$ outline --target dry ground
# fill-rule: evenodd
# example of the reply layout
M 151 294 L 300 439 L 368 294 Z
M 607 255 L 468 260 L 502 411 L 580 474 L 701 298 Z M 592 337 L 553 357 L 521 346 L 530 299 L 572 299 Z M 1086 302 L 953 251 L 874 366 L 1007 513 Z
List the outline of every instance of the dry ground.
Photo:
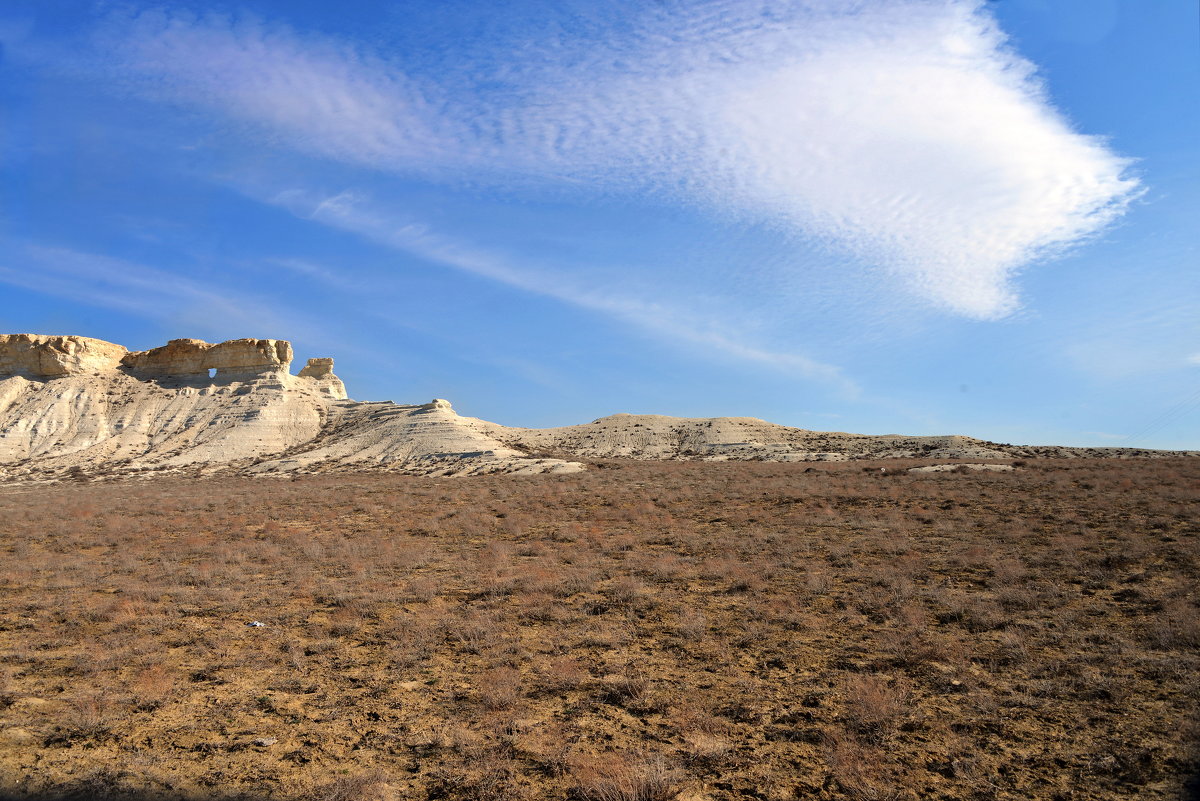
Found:
M 879 474 L 878 464 L 662 463 L 609 463 L 576 475 L 442 479 L 373 475 L 267 479 L 167 479 L 0 489 L 0 796 L 317 799 L 575 799 L 579 801 L 655 801 L 659 799 L 1174 799 L 1193 792 L 1200 655 L 1200 459 L 1032 461 L 1012 473 Z

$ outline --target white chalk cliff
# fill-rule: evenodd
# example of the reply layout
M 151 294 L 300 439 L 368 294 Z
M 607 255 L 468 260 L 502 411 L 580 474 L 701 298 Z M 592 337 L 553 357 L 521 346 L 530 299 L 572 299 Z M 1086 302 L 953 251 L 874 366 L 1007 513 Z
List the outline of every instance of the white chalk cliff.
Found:
M 213 344 L 193 339 L 178 339 L 151 350 L 131 352 L 119 345 L 83 336 L 0 335 L 0 476 L 48 476 L 70 470 L 116 472 L 215 467 L 265 471 L 390 468 L 416 473 L 466 474 L 490 472 L 535 472 L 579 470 L 582 465 L 554 459 L 533 459 L 465 425 L 444 400 L 420 405 L 351 402 L 330 358 L 310 359 L 298 375 L 291 375 L 292 347 L 284 340 L 242 339 Z
M 119 345 L 83 336 L 0 335 L 0 478 L 11 480 L 53 478 L 70 473 L 119 474 L 163 471 L 234 470 L 259 473 L 297 473 L 381 469 L 416 474 L 461 475 L 579 471 L 586 467 L 580 460 L 603 458 L 801 461 L 916 456 L 956 459 L 1043 455 L 1106 455 L 1097 449 L 1021 449 L 957 436 L 933 437 L 873 436 L 806 431 L 748 418 L 687 419 L 649 415 L 614 415 L 583 425 L 546 429 L 513 428 L 457 415 L 445 399 L 419 405 L 351 401 L 329 358 L 310 359 L 297 375 L 291 374 L 292 348 L 285 340 L 241 339 L 212 344 L 193 339 L 178 339 L 151 350 L 131 352 Z

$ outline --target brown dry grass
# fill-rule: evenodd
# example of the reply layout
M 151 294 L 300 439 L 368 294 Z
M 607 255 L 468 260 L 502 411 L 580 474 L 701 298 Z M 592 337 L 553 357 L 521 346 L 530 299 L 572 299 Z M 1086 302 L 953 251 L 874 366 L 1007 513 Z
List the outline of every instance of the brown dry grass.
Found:
M 5 489 L 0 494 L 0 794 L 129 794 L 353 801 L 406 798 L 652 801 L 656 799 L 1063 799 L 1178 798 L 1194 772 L 1200 629 L 1196 590 L 1200 573 L 1200 461 L 1194 460 L 1035 461 L 1014 473 L 880 474 L 861 465 L 611 463 L 579 475 L 454 480 L 375 475 L 273 479 L 178 479 Z

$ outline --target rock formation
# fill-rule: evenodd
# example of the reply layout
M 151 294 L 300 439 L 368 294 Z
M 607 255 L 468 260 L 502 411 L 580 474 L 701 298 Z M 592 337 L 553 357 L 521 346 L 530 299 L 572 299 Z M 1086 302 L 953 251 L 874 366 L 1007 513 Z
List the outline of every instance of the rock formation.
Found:
M 287 340 L 241 339 L 212 344 L 196 339 L 176 339 L 151 350 L 129 352 L 119 345 L 82 337 L 15 335 L 0 337 L 0 477 L 44 478 L 79 470 L 116 474 L 149 470 L 234 469 L 266 473 L 339 469 L 385 469 L 454 475 L 500 472 L 541 472 L 583 469 L 581 464 L 554 459 L 533 459 L 465 423 L 444 400 L 409 406 L 348 401 L 344 383 L 333 373 L 333 358 L 311 358 L 297 376 L 288 372 L 294 354 Z
M 1126 449 L 1032 448 L 997 444 L 959 436 L 911 437 L 818 432 L 777 425 L 752 418 L 689 419 L 651 415 L 618 414 L 583 425 L 546 429 L 512 428 L 458 415 L 445 399 L 417 405 L 350 401 L 329 357 L 310 359 L 297 376 L 289 374 L 292 346 L 284 340 L 237 339 L 215 344 L 179 338 L 162 347 L 131 353 L 119 345 L 81 336 L 0 335 L 0 480 L 43 480 L 88 473 L 118 475 L 158 471 L 230 470 L 269 474 L 386 470 L 417 474 L 462 475 L 497 473 L 571 472 L 584 469 L 581 459 L 646 459 L 819 461 L 917 456 L 941 460 L 1030 458 L 1034 457 L 1178 455 Z
M 211 344 L 195 339 L 175 339 L 160 347 L 145 351 L 127 353 L 121 360 L 122 365 L 137 373 L 149 376 L 206 376 L 209 370 L 215 370 L 218 378 L 250 374 L 288 371 L 292 358 L 292 350 L 289 341 L 265 339 L 240 339 Z
M 28 334 L 0 335 L 0 375 L 24 375 L 41 378 L 51 378 L 81 373 L 115 369 L 127 352 L 123 346 L 97 339 L 77 336 L 45 336 Z
M 314 379 L 323 392 L 333 399 L 343 400 L 348 397 L 343 383 L 333 372 L 334 359 L 327 357 L 309 358 L 306 365 L 299 373 L 298 377 Z
M 331 375 L 334 363 L 334 359 L 327 357 L 321 357 L 317 358 L 310 358 L 307 362 L 306 366 L 297 374 L 302 377 L 322 378 Z

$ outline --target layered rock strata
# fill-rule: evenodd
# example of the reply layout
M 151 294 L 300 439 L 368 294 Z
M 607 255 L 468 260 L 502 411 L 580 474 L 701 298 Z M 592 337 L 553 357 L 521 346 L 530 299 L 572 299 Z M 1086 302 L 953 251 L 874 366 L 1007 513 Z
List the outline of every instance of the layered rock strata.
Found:
M 327 357 L 309 358 L 305 367 L 297 375 L 302 378 L 308 378 L 315 381 L 323 393 L 334 399 L 343 400 L 348 397 L 343 383 L 333 372 L 334 359 Z
M 212 344 L 196 339 L 175 339 L 156 349 L 130 352 L 121 346 L 85 337 L 12 335 L 0 337 L 0 477 L 50 477 L 72 471 L 121 473 L 163 470 L 233 468 L 256 472 L 384 469 L 426 474 L 464 475 L 493 472 L 540 472 L 581 470 L 579 463 L 530 457 L 465 424 L 445 400 L 406 406 L 390 403 L 358 403 L 348 400 L 344 384 L 333 371 L 333 358 L 311 358 L 296 376 L 288 372 L 294 354 L 290 342 L 272 339 L 240 339 Z
M 133 371 L 148 376 L 206 376 L 210 370 L 216 370 L 216 377 L 287 371 L 293 358 L 290 341 L 268 339 L 237 339 L 214 344 L 195 339 L 175 339 L 160 347 L 148 350 L 128 353 L 121 359 L 121 364 Z
M 78 336 L 47 336 L 27 334 L 0 335 L 0 375 L 24 375 L 40 378 L 53 378 L 72 374 L 115 369 L 128 352 L 123 346 L 102 340 Z

